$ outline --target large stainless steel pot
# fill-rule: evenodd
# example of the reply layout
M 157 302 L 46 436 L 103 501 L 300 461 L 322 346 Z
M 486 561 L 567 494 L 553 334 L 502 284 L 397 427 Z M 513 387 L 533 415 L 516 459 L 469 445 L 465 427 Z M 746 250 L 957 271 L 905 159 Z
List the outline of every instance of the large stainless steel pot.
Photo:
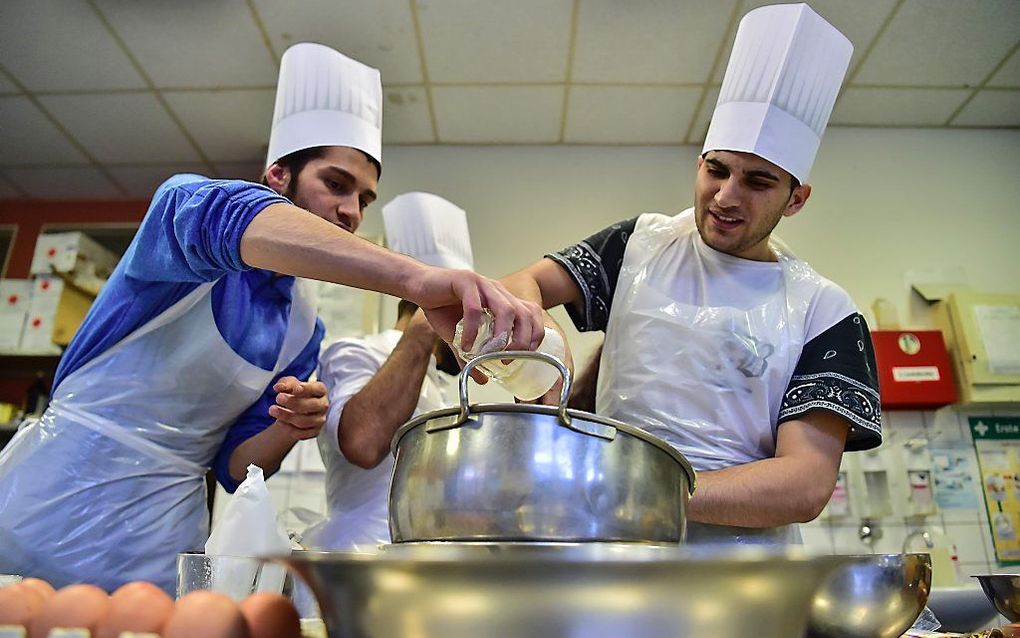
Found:
M 803 635 L 813 594 L 829 573 L 857 559 L 850 557 L 811 557 L 794 550 L 775 552 L 758 547 L 698 548 L 594 543 L 575 544 L 509 543 L 504 544 L 434 543 L 387 546 L 381 554 L 297 552 L 280 559 L 307 581 L 316 596 L 331 638 L 391 638 L 399 635 L 418 638 L 743 638 L 797 638 Z
M 566 407 L 571 375 L 558 359 L 541 353 L 511 351 L 483 355 L 467 363 L 459 379 L 460 406 L 426 413 L 402 426 L 393 437 L 392 450 L 396 457 L 389 497 L 389 518 L 392 541 L 621 541 L 674 544 L 682 542 L 685 532 L 685 507 L 695 487 L 695 473 L 687 460 L 667 443 L 634 426 Z M 512 404 L 469 404 L 467 380 L 471 369 L 479 363 L 496 358 L 531 358 L 555 365 L 564 379 L 558 407 Z

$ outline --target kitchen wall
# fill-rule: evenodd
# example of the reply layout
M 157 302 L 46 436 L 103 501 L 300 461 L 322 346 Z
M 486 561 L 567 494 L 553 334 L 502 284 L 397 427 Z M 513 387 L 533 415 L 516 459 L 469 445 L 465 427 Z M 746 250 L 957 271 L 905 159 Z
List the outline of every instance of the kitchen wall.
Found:
M 1020 234 L 1020 130 L 934 130 L 834 128 L 828 131 L 812 174 L 813 194 L 803 213 L 781 222 L 778 233 L 822 274 L 844 285 L 868 317 L 875 297 L 888 298 L 897 309 L 902 327 L 920 328 L 934 326 L 928 304 L 908 289 L 911 279 L 966 280 L 975 290 L 1020 293 L 1020 252 L 1015 247 Z M 492 276 L 505 274 L 615 222 L 647 210 L 677 212 L 691 205 L 697 147 L 387 147 L 379 204 L 407 190 L 428 190 L 447 197 L 468 211 L 477 270 Z M 988 569 L 994 557 L 982 511 L 944 512 L 926 523 L 944 525 L 957 543 L 963 570 L 974 573 Z M 911 431 L 967 438 L 964 417 L 951 410 L 936 415 L 931 412 L 889 412 L 885 425 L 899 442 L 912 438 Z M 857 537 L 857 520 L 838 524 L 815 522 L 804 532 L 808 544 L 841 552 L 864 551 Z M 877 549 L 898 550 L 909 528 L 901 519 L 890 519 Z M 585 359 L 602 337 L 578 334 L 566 325 L 576 359 Z M 363 229 L 368 234 L 381 233 L 380 204 L 370 208 Z M 473 388 L 471 400 L 504 400 L 505 395 L 493 388 Z M 273 490 L 287 492 L 280 477 Z M 385 322 L 392 322 L 394 311 L 390 303 Z
M 833 553 L 901 552 L 909 534 L 928 530 L 937 546 L 955 545 L 958 564 L 956 577 L 959 584 L 973 584 L 969 575 L 989 573 L 1005 567 L 997 562 L 977 472 L 978 465 L 967 420 L 971 416 L 1020 416 L 1020 409 L 978 410 L 950 407 L 937 411 L 888 411 L 882 416 L 885 439 L 882 448 L 896 450 L 912 440 L 927 440 L 931 447 L 950 448 L 963 452 L 974 470 L 972 492 L 974 507 L 966 509 L 943 509 L 923 518 L 906 516 L 905 503 L 894 495 L 894 514 L 873 521 L 874 543 L 865 544 L 859 536 L 862 520 L 854 511 L 848 517 L 829 518 L 824 514 L 813 522 L 801 526 L 802 537 L 806 546 Z M 925 551 L 916 537 L 909 551 Z M 905 475 L 906 468 L 887 467 L 890 474 L 898 471 Z M 939 584 L 947 584 L 944 574 L 940 574 Z M 864 494 L 854 494 L 855 499 L 863 498 Z M 898 476 L 898 481 L 903 484 L 903 476 Z

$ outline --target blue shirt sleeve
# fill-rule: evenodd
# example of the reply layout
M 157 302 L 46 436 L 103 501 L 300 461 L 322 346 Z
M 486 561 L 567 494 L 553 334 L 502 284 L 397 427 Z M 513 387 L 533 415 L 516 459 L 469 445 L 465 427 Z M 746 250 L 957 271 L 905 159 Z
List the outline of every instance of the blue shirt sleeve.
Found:
M 241 414 L 228 431 L 225 439 L 214 459 L 212 466 L 218 481 L 229 493 L 233 493 L 241 483 L 232 478 L 229 471 L 229 458 L 241 443 L 264 430 L 275 421 L 267 411 L 275 403 L 276 393 L 272 388 L 281 377 L 292 376 L 302 380 L 307 380 L 316 368 L 320 344 L 324 336 L 324 327 L 321 320 L 317 319 L 315 329 L 312 337 L 304 349 L 287 368 L 274 378 L 258 401 Z M 272 475 L 267 472 L 266 478 Z
M 128 278 L 146 281 L 197 282 L 212 281 L 226 273 L 247 269 L 240 256 L 241 238 L 253 218 L 270 204 L 290 201 L 267 187 L 239 180 L 216 180 L 194 175 L 177 175 L 163 183 L 156 192 L 135 238 L 125 255 L 125 274 Z
M 215 180 L 196 175 L 181 174 L 171 177 L 158 188 L 134 239 L 112 275 L 92 306 L 61 359 L 56 374 L 54 389 L 67 376 L 170 307 L 202 282 L 214 280 L 230 272 L 251 271 L 240 259 L 241 238 L 251 220 L 269 204 L 289 201 L 265 186 L 237 180 Z

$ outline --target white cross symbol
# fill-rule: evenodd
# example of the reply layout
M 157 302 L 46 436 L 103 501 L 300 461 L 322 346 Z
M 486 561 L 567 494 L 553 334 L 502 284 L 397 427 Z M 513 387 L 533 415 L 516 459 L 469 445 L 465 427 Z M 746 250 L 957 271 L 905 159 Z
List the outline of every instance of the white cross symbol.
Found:
M 989 427 L 980 420 L 977 425 L 974 426 L 974 430 L 981 436 L 985 436 L 989 429 Z

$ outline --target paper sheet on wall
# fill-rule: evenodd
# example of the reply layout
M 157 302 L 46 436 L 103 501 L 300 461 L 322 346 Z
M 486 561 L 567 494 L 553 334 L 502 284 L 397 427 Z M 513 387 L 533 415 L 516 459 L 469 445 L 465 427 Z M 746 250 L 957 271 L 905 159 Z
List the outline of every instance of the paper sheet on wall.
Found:
M 970 448 L 963 443 L 953 446 L 930 447 L 932 461 L 935 498 L 939 510 L 979 510 L 981 501 L 974 478 L 976 473 Z
M 1020 307 L 1012 305 L 975 305 L 973 309 L 984 346 L 990 371 L 999 374 L 1020 374 Z
M 978 461 L 983 493 L 997 560 L 1001 563 L 1020 564 L 1020 418 L 1010 417 L 969 417 L 969 422 Z

